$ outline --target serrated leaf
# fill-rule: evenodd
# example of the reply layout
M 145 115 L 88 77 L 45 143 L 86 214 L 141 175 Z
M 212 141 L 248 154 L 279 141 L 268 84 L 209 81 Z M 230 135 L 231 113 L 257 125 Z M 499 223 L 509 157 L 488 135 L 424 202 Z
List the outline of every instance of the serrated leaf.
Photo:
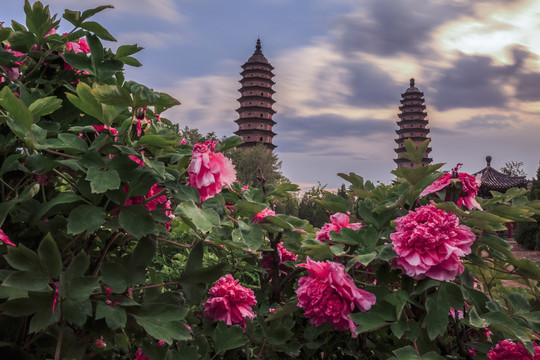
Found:
M 68 218 L 67 230 L 68 234 L 76 235 L 86 231 L 90 233 L 93 233 L 99 229 L 105 220 L 106 214 L 105 210 L 101 207 L 98 207 L 90 205 L 81 205 L 71 211 L 71 212 Z
M 152 233 L 154 230 L 154 221 L 148 209 L 142 205 L 132 205 L 130 206 L 124 206 L 120 212 L 118 218 L 120 225 L 124 228 L 126 232 L 137 238 L 140 238 L 145 235 Z
M 31 126 L 33 122 L 33 117 L 30 111 L 23 102 L 12 93 L 8 86 L 4 86 L 0 93 L 0 105 L 5 108 L 14 121 L 22 126 L 29 131 L 31 130 Z
M 57 278 L 60 274 L 63 266 L 62 263 L 62 259 L 57 245 L 49 232 L 45 237 L 40 244 L 38 248 L 38 254 L 40 262 L 42 266 L 47 272 L 49 277 L 53 279 Z
M 88 168 L 87 175 L 85 179 L 90 181 L 90 185 L 93 193 L 103 193 L 109 190 L 114 190 L 119 189 L 121 182 L 120 176 L 116 170 L 103 170 L 96 166 L 92 166 Z
M 34 119 L 38 119 L 43 116 L 48 115 L 61 108 L 62 106 L 62 100 L 54 96 L 47 96 L 49 97 L 42 98 L 35 101 L 29 106 L 29 109 L 32 114 Z
M 81 27 L 84 29 L 92 32 L 100 38 L 104 40 L 117 42 L 115 41 L 117 41 L 103 26 L 98 23 L 94 21 L 86 21 L 81 24 Z
M 209 231 L 215 226 L 220 226 L 220 221 L 219 214 L 212 209 L 208 208 L 204 209 L 200 209 L 193 201 L 185 201 L 176 209 L 175 213 L 185 216 L 191 220 L 198 230 L 205 232 Z
M 242 346 L 247 342 L 247 338 L 244 335 L 243 329 L 239 325 L 234 325 L 228 328 L 223 321 L 219 321 L 213 335 L 215 351 L 219 353 L 238 348 Z
M 39 258 L 37 254 L 22 244 L 20 244 L 16 247 L 8 247 L 8 254 L 4 256 L 10 266 L 16 270 L 32 272 L 33 273 L 39 274 L 43 273 L 43 269 L 41 268 Z
M 118 306 L 111 306 L 102 302 L 98 302 L 96 306 L 96 310 L 95 319 L 98 320 L 104 318 L 106 323 L 108 327 L 114 330 L 125 327 L 127 319 L 126 311 L 122 308 Z

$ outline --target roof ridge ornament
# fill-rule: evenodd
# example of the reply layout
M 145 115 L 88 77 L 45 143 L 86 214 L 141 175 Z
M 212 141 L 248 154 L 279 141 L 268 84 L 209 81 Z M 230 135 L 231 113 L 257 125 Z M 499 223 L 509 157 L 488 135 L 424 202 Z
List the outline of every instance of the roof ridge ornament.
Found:
M 486 163 L 487 165 L 485 166 L 490 167 L 491 162 L 492 160 L 492 156 L 488 155 L 487 157 L 486 155 Z
M 415 87 L 415 80 L 416 79 L 412 78 L 410 80 L 410 86 L 411 88 Z

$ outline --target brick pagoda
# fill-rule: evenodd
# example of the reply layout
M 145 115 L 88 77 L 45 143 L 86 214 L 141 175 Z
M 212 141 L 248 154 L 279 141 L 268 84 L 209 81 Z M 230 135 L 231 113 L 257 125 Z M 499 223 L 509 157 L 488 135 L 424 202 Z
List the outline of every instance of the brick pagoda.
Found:
M 395 151 L 398 155 L 398 158 L 393 160 L 397 163 L 397 168 L 404 167 L 414 167 L 419 166 L 404 158 L 399 157 L 399 154 L 407 152 L 404 145 L 405 139 L 412 139 L 417 145 L 427 139 L 427 135 L 430 131 L 427 127 L 428 123 L 426 109 L 423 98 L 424 94 L 415 87 L 415 81 L 411 77 L 410 82 L 410 87 L 402 94 L 401 105 L 398 109 L 402 112 L 398 114 L 399 120 L 397 124 L 400 130 L 396 130 L 398 137 L 395 141 L 399 145 Z M 427 156 L 432 151 L 429 146 L 425 152 L 421 163 L 421 167 L 430 164 L 433 160 Z
M 253 54 L 242 67 L 241 87 L 238 91 L 242 94 L 238 100 L 241 106 L 236 110 L 240 117 L 235 121 L 238 125 L 238 129 L 235 134 L 241 136 L 244 143 L 240 146 L 249 147 L 254 146 L 260 143 L 265 145 L 269 150 L 273 150 L 277 146 L 272 143 L 273 137 L 277 134 L 272 131 L 272 127 L 277 123 L 272 118 L 275 113 L 271 106 L 276 102 L 271 98 L 275 91 L 271 88 L 275 83 L 271 80 L 274 76 L 273 71 L 273 67 L 262 53 L 260 39 L 258 39 L 256 45 L 256 49 Z

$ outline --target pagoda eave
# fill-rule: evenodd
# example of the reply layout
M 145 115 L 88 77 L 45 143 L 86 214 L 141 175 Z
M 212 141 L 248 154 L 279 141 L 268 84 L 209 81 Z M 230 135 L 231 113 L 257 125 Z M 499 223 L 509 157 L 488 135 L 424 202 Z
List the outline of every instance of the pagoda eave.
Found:
M 253 112 L 271 113 L 273 116 L 276 112 L 276 111 L 270 108 L 255 106 L 240 106 L 242 107 L 236 109 L 235 111 L 239 113 L 252 111 Z
M 420 143 L 428 139 L 430 140 L 430 138 L 426 137 L 405 137 L 401 138 L 395 139 L 395 142 L 399 144 L 402 143 L 407 139 L 408 139 L 415 141 L 413 142 Z
M 425 135 L 427 135 L 430 131 L 430 129 L 424 128 L 401 128 L 403 129 L 395 130 L 396 134 L 400 135 L 402 134 L 414 132 L 417 133 L 422 133 Z
M 263 65 L 261 66 L 271 69 L 269 70 L 273 70 L 274 68 L 273 66 L 268 63 L 253 61 L 252 61 L 244 63 L 241 67 L 244 69 L 245 69 L 250 66 L 255 65 Z
M 248 123 L 258 123 L 263 122 L 272 125 L 272 126 L 276 124 L 276 123 L 274 120 L 266 118 L 263 118 L 251 117 L 249 118 L 240 118 L 234 121 L 238 124 L 238 125 Z

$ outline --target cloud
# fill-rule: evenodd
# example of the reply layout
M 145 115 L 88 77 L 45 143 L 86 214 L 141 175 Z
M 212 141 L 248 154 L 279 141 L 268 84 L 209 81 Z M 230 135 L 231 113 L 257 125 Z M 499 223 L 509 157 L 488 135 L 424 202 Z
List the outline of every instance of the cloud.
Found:
M 480 115 L 474 116 L 468 119 L 461 121 L 456 124 L 456 128 L 465 131 L 473 129 L 487 131 L 491 129 L 498 131 L 505 128 L 514 127 L 521 123 L 521 119 L 516 115 L 490 114 Z
M 339 16 L 334 19 L 334 34 L 337 38 L 340 49 L 345 52 L 352 52 L 357 51 L 375 54 L 382 56 L 393 56 L 403 53 L 419 55 L 429 55 L 432 31 L 443 23 L 458 16 L 462 13 L 464 5 L 453 2 L 423 2 L 420 9 L 417 1 L 411 0 L 398 1 L 388 0 L 380 0 L 376 1 L 367 1 L 355 11 L 349 14 Z
M 175 46 L 188 42 L 178 33 L 161 32 L 156 32 L 136 31 L 134 32 L 121 33 L 116 37 L 118 41 L 117 44 L 132 44 L 136 43 L 140 46 L 146 49 L 164 49 L 171 48 L 172 44 Z
M 157 1 L 153 0 L 112 0 L 107 2 L 115 7 L 115 11 L 104 13 L 103 14 L 114 16 L 121 16 L 124 14 L 135 14 L 146 18 L 150 17 L 178 23 L 186 21 L 186 18 L 180 11 L 175 0 L 161 0 Z M 74 2 L 73 0 L 54 0 L 54 8 L 64 7 L 68 7 L 73 10 L 83 10 L 93 8 L 104 4 L 103 0 L 87 0 L 77 6 L 73 6 Z

